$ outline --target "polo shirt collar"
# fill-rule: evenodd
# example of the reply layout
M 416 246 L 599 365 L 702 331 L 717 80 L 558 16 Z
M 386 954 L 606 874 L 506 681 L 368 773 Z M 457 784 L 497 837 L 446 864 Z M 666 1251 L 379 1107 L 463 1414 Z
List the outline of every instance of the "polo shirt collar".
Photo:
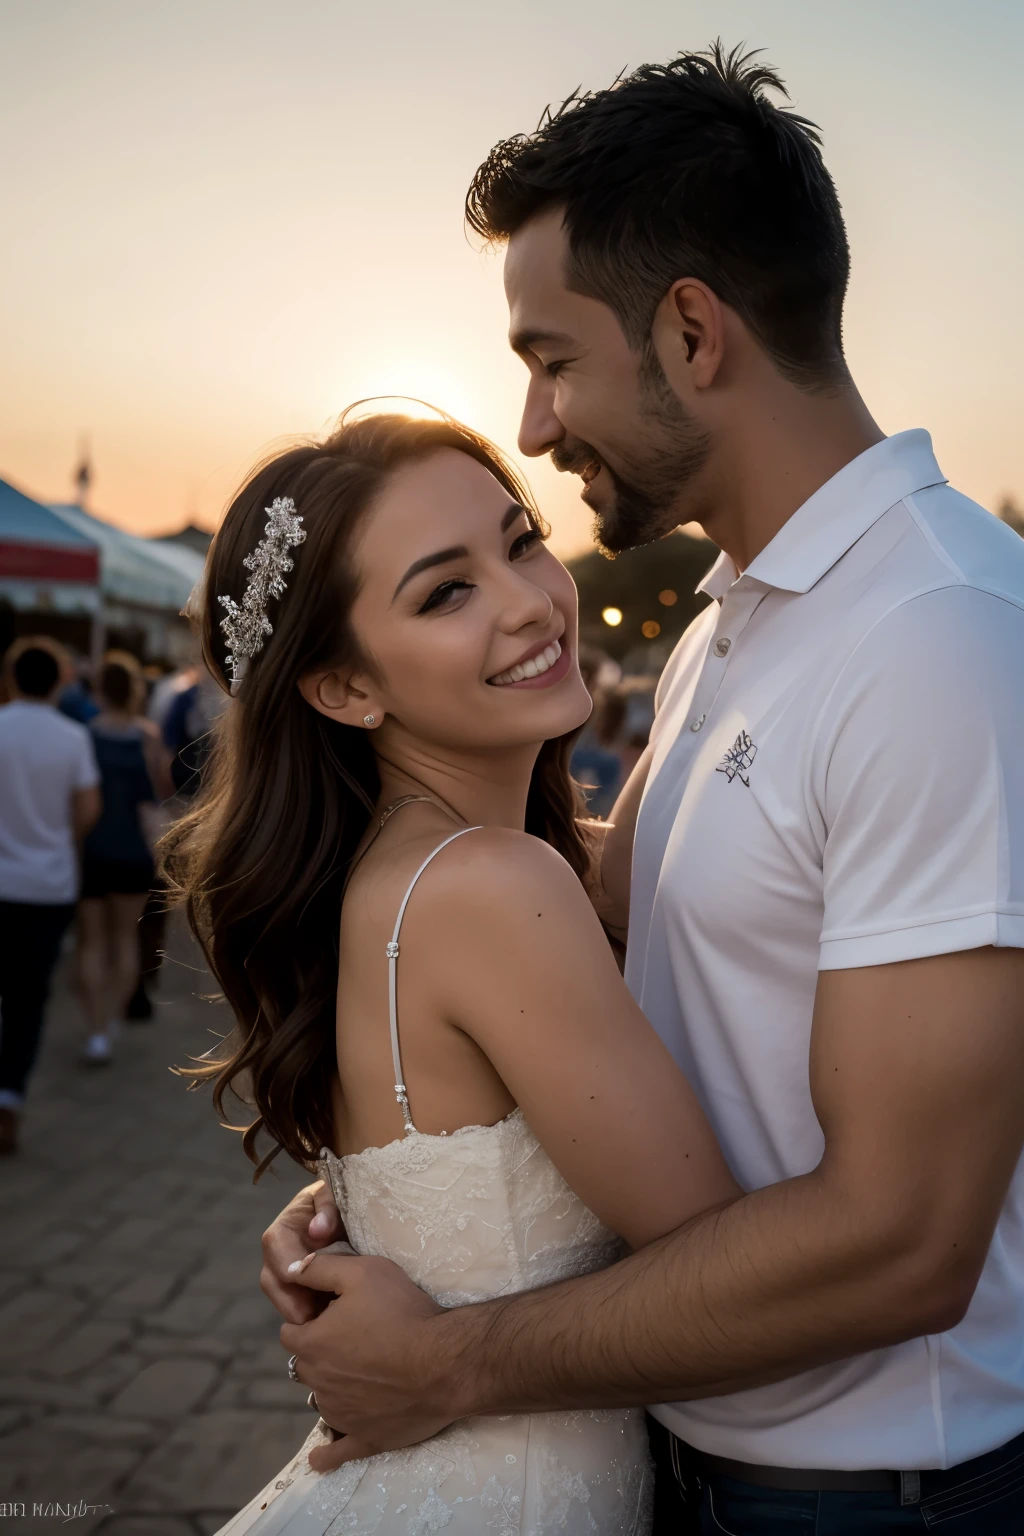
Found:
M 891 436 L 854 458 L 797 509 L 743 575 L 766 586 L 796 593 L 807 593 L 889 509 L 906 496 L 947 481 L 936 463 L 929 432 L 918 428 Z M 719 601 L 737 579 L 736 566 L 723 551 L 697 590 Z

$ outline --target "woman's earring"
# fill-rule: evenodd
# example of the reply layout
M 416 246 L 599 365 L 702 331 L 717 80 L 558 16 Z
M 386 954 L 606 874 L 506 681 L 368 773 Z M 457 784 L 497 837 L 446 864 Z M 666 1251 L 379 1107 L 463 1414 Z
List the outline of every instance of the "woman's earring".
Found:
M 364 716 L 363 723 L 368 727 L 372 727 L 375 723 L 375 716 L 371 713 Z

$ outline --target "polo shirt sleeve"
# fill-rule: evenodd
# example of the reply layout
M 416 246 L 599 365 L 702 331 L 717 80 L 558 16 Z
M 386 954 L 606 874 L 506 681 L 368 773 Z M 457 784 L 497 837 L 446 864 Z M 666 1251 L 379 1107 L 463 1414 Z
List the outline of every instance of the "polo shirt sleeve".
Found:
M 813 791 L 824 823 L 823 872 L 824 911 L 818 968 L 827 970 L 869 966 L 993 945 L 1024 947 L 1024 610 L 1011 599 L 960 584 L 915 596 L 882 618 L 858 645 L 839 678 L 822 715 Z
M 78 727 L 79 736 L 77 745 L 78 749 L 73 771 L 73 787 L 76 791 L 96 787 L 101 781 L 92 737 L 86 728 Z

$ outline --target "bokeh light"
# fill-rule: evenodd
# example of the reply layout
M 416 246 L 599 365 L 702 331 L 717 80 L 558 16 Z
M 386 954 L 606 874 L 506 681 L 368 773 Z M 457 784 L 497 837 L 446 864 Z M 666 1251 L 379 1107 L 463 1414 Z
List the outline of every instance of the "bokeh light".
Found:
M 612 606 L 603 608 L 601 616 L 604 623 L 611 627 L 618 627 L 622 622 L 623 616 L 622 612 L 619 608 Z
M 651 620 L 643 622 L 642 629 L 642 633 L 645 638 L 649 640 L 656 639 L 661 632 L 661 626 L 657 621 Z

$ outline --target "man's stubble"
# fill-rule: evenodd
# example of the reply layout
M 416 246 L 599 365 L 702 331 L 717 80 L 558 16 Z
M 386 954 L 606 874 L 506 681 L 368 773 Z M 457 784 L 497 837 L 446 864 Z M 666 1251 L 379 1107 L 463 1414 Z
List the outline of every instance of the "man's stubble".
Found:
M 601 549 L 612 555 L 655 542 L 694 515 L 685 505 L 685 492 L 706 464 L 711 451 L 710 435 L 685 409 L 668 382 L 653 346 L 647 343 L 638 372 L 638 404 L 639 426 L 635 448 L 615 446 L 618 467 L 613 469 L 605 457 L 580 439 L 571 439 L 553 452 L 552 459 L 559 470 L 577 470 L 597 459 L 612 483 L 613 494 L 606 505 L 594 509 L 594 536 Z

